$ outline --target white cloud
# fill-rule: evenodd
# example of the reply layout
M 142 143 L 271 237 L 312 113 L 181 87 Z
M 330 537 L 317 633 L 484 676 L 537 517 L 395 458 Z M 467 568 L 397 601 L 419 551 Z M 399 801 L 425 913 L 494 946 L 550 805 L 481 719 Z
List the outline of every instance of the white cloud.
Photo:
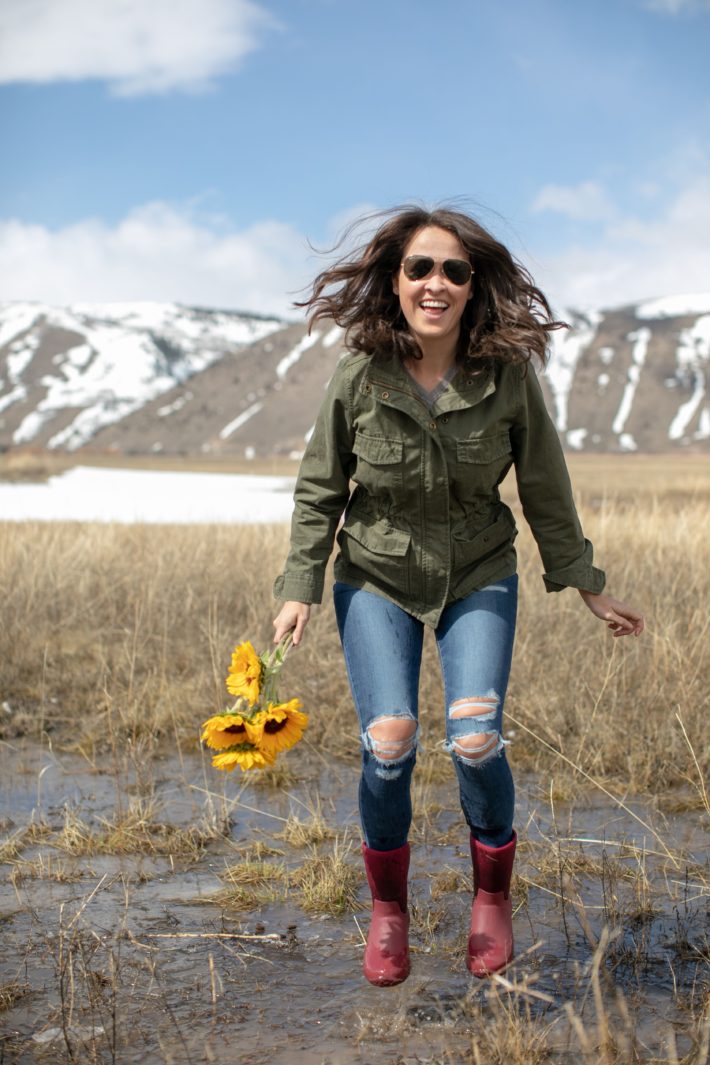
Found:
M 534 212 L 553 211 L 577 220 L 594 221 L 604 220 L 613 216 L 614 209 L 602 187 L 594 181 L 584 181 L 575 186 L 566 186 L 551 184 L 545 185 L 539 192 L 531 207 Z
M 235 68 L 243 56 L 257 47 L 258 32 L 276 22 L 252 0 L 13 0 L 0 4 L 0 82 L 45 82 L 91 79 L 107 80 L 117 95 L 126 95 L 207 88 L 214 78 Z
M 653 219 L 618 215 L 606 225 L 595 245 L 573 247 L 539 261 L 535 277 L 559 307 L 611 307 L 642 299 L 710 290 L 710 168 L 706 167 L 677 190 L 666 206 Z
M 325 263 L 309 247 L 306 236 L 291 226 L 271 218 L 237 231 L 223 218 L 198 213 L 195 206 L 156 202 L 135 208 L 113 226 L 91 218 L 56 230 L 11 219 L 0 220 L 0 281 L 5 300 L 33 300 L 58 304 L 147 300 L 166 301 L 299 317 L 290 304 Z M 639 300 L 710 290 L 710 166 L 697 164 L 695 177 L 679 188 L 652 219 L 622 215 L 619 210 L 599 228 L 599 238 L 592 243 L 569 246 L 530 263 L 537 281 L 558 308 L 612 307 Z M 346 215 L 340 215 L 336 225 L 326 220 L 324 231 L 331 234 L 340 229 Z
M 297 316 L 290 305 L 297 292 L 315 272 L 306 238 L 289 225 L 268 219 L 239 232 L 228 229 L 221 220 L 196 218 L 189 209 L 158 202 L 134 209 L 114 227 L 90 219 L 56 230 L 12 220 L 0 220 L 0 272 L 4 300 L 33 300 L 61 304 L 83 301 L 165 300 L 228 309 Z

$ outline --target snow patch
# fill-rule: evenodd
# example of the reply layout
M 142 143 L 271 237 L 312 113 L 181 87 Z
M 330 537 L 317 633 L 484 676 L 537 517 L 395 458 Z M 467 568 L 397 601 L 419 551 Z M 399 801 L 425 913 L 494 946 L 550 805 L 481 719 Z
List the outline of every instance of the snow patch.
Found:
M 0 397 L 0 412 L 10 406 L 14 403 L 26 398 L 26 389 L 22 386 L 16 386 L 13 390 L 5 395 Z
M 319 340 L 321 334 L 316 331 L 309 335 L 304 336 L 294 348 L 278 364 L 276 368 L 276 374 L 279 379 L 283 379 L 294 364 L 300 360 L 301 356 Z
M 572 430 L 568 430 L 566 434 L 566 441 L 569 447 L 575 450 L 581 450 L 584 445 L 584 441 L 588 432 L 586 428 L 579 428 Z
M 573 324 L 569 332 L 555 331 L 551 336 L 550 359 L 545 373 L 553 395 L 556 410 L 555 421 L 557 429 L 561 432 L 567 431 L 568 409 L 568 401 L 577 363 L 581 355 L 592 343 L 603 314 L 599 312 L 593 311 L 584 316 L 577 314 L 564 315 Z
M 614 348 L 608 346 L 599 347 L 598 354 L 600 359 L 607 367 L 612 362 L 615 354 Z
M 222 429 L 219 434 L 220 439 L 226 439 L 234 433 L 239 428 L 260 411 L 263 407 L 263 403 L 257 402 L 244 411 Z
M 339 326 L 337 325 L 330 329 L 323 339 L 322 343 L 324 348 L 330 348 L 340 341 L 344 334 L 344 330 Z
M 22 303 L 0 303 L 0 348 L 6 345 L 19 334 L 25 332 L 32 327 L 42 312 L 42 305 Z
M 10 381 L 14 384 L 19 384 L 23 372 L 31 362 L 39 345 L 39 336 L 31 335 L 19 341 L 14 342 L 10 347 L 10 351 L 6 358 L 6 367 Z
M 710 408 L 705 407 L 700 414 L 698 429 L 694 434 L 694 440 L 704 440 L 710 438 Z
M 613 433 L 622 434 L 632 441 L 632 447 L 627 449 L 636 450 L 636 445 L 628 434 L 623 434 L 624 426 L 631 411 L 635 394 L 645 360 L 652 333 L 648 327 L 644 327 L 628 334 L 627 339 L 634 342 L 632 350 L 632 363 L 628 370 L 626 383 L 619 408 L 613 422 L 612 427 Z M 623 443 L 621 446 L 627 448 Z
M 622 450 L 627 451 L 637 451 L 637 445 L 631 433 L 622 432 L 619 437 L 619 444 Z
M 710 313 L 710 293 L 698 293 L 700 294 L 680 295 L 660 298 L 640 304 L 636 309 L 636 318 L 641 319 L 652 319 L 684 315 L 702 315 Z
M 685 434 L 691 422 L 699 410 L 706 393 L 705 366 L 710 356 L 710 313 L 699 318 L 691 328 L 681 331 L 679 345 L 676 353 L 677 377 L 680 383 L 692 382 L 693 390 L 689 399 L 680 406 L 669 427 L 668 436 L 670 440 L 680 440 Z
M 183 408 L 189 400 L 193 398 L 193 394 L 187 390 L 183 395 L 178 397 L 176 400 L 157 409 L 156 413 L 158 417 L 165 417 L 177 412 Z
M 0 507 L 5 521 L 62 520 L 130 523 L 134 522 L 203 524 L 220 522 L 245 524 L 290 521 L 293 503 L 294 478 L 208 473 L 174 472 L 77 467 L 42 484 L 20 484 L 0 483 Z
M 17 445 L 26 443 L 34 439 L 48 420 L 54 416 L 55 411 L 41 412 L 37 409 L 27 414 L 13 434 L 13 443 Z

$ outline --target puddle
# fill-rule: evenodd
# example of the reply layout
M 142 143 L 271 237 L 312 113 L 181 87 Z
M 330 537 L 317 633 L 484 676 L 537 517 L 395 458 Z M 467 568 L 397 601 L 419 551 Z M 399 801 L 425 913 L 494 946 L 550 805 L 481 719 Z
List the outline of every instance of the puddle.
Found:
M 597 989 L 620 1040 L 627 1028 L 658 1061 L 675 1038 L 679 1056 L 690 1048 L 708 971 L 708 834 L 698 813 L 664 817 L 643 803 L 628 803 L 628 813 L 596 792 L 550 810 L 546 781 L 518 780 L 519 860 L 515 923 L 517 960 L 504 976 L 514 991 L 468 977 L 463 957 L 470 902 L 470 861 L 452 780 L 429 786 L 412 849 L 413 971 L 405 985 L 375 990 L 361 978 L 362 938 L 368 919 L 364 878 L 359 867 L 355 768 L 294 754 L 286 763 L 298 779 L 284 787 L 255 786 L 251 777 L 218 775 L 198 755 L 92 766 L 79 757 L 28 745 L 0 747 L 0 819 L 3 838 L 17 841 L 0 870 L 2 1030 L 0 1060 L 20 1063 L 86 1061 L 133 1063 L 269 1062 L 275 1065 L 403 1064 L 471 1060 L 471 1040 L 485 1024 L 520 1022 L 522 1033 L 546 1029 L 550 1061 L 581 1061 L 566 1003 L 595 1039 L 601 1029 L 594 999 Z M 315 851 L 277 837 L 291 814 L 305 822 L 315 809 L 338 836 L 313 845 L 322 856 L 338 850 L 357 871 L 358 909 L 336 916 L 306 910 L 293 881 L 285 879 Z M 242 911 L 215 902 L 224 869 L 248 855 L 270 863 L 274 875 L 252 888 L 266 899 L 257 909 Z M 107 853 L 109 830 L 130 825 L 116 840 L 128 853 Z M 132 852 L 130 832 L 145 833 L 146 846 Z M 632 1017 L 627 1023 L 619 1012 L 619 991 Z M 139 809 L 138 828 L 128 816 Z

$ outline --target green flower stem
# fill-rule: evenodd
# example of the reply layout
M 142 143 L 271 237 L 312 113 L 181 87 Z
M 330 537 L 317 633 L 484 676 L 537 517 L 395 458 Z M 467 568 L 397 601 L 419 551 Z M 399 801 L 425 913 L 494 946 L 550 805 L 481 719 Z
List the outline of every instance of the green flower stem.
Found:
M 288 633 L 271 653 L 265 653 L 261 657 L 263 668 L 263 678 L 261 698 L 259 702 L 266 705 L 278 702 L 278 677 L 292 642 L 292 633 Z

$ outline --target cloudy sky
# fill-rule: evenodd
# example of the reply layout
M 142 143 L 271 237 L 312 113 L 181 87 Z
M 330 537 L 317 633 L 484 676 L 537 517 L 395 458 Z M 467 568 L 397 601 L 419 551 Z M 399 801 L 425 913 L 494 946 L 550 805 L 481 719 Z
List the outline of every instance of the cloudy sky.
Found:
M 286 314 L 295 291 L 321 267 L 311 246 L 323 248 L 360 212 L 414 199 L 429 203 L 458 198 L 509 244 L 560 307 L 614 306 L 633 299 L 710 290 L 710 0 L 505 0 L 235 0 L 0 0 L 0 290 L 4 299 L 32 299 L 63 303 L 79 300 L 163 300 Z

